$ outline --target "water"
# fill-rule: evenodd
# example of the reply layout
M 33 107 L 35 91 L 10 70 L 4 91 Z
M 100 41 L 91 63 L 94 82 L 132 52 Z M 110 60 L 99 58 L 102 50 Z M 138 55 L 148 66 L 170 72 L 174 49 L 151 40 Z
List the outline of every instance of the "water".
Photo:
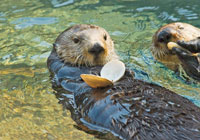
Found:
M 200 83 L 188 83 L 182 77 L 178 77 L 175 73 L 154 60 L 149 49 L 151 45 L 151 39 L 156 30 L 162 25 L 172 22 L 179 21 L 186 22 L 194 25 L 200 28 L 200 12 L 199 8 L 200 2 L 196 0 L 147 0 L 126 0 L 116 1 L 112 0 L 106 1 L 92 0 L 94 1 L 86 0 L 82 1 L 78 0 L 22 0 L 18 1 L 14 0 L 1 0 L 0 11 L 0 139 L 19 139 L 23 140 L 30 139 L 46 139 L 50 140 L 59 139 L 71 139 L 75 140 L 86 139 L 97 139 L 93 136 L 76 129 L 76 125 L 71 118 L 68 110 L 63 109 L 54 95 L 49 78 L 49 73 L 46 67 L 46 61 L 52 47 L 52 44 L 60 32 L 74 24 L 87 23 L 99 25 L 107 30 L 113 38 L 117 52 L 128 67 L 134 70 L 136 74 L 136 78 L 156 83 L 165 87 L 192 100 L 196 105 L 200 106 Z

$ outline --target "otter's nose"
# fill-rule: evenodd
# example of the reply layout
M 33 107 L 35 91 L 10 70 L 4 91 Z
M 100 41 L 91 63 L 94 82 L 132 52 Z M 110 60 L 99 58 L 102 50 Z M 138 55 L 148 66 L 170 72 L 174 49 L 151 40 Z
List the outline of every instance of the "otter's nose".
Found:
M 166 30 L 161 31 L 158 35 L 158 42 L 163 43 L 168 43 L 170 41 L 171 37 L 172 36 L 170 32 Z
M 102 52 L 104 51 L 104 49 L 99 43 L 95 43 L 91 49 L 89 51 L 91 54 L 98 55 Z

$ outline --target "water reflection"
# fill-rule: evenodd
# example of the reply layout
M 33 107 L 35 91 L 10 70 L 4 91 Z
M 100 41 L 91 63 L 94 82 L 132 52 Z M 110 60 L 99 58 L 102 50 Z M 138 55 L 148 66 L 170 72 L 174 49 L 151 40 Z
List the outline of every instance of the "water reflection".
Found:
M 34 25 L 39 25 L 52 24 L 58 22 L 57 19 L 58 18 L 50 17 L 38 17 L 34 18 L 28 17 L 24 17 L 22 18 L 18 18 L 18 19 L 11 22 L 11 24 L 16 24 L 15 27 L 15 29 L 22 29 L 33 26 Z
M 149 6 L 148 7 L 144 7 L 136 8 L 136 11 L 141 12 L 145 11 L 145 10 L 149 11 L 150 10 L 154 10 L 152 11 L 158 10 L 159 7 L 151 6 L 153 7 Z
M 184 16 L 186 19 L 190 20 L 194 19 L 198 19 L 199 18 L 198 14 L 193 12 L 192 10 L 181 8 L 176 8 L 177 11 L 180 16 Z
M 58 7 L 66 6 L 70 4 L 74 3 L 74 0 L 66 0 L 68 1 L 64 0 L 51 0 L 51 3 L 55 8 Z

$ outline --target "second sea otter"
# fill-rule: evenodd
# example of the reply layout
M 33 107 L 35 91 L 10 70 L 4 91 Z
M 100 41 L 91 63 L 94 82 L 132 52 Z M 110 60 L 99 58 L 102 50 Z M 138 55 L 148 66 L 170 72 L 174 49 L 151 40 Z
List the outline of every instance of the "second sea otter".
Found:
M 200 50 L 200 29 L 191 25 L 186 23 L 177 22 L 175 23 L 171 23 L 166 25 L 162 27 L 157 31 L 153 37 L 153 44 L 151 48 L 152 53 L 155 58 L 156 59 L 164 64 L 171 69 L 175 71 L 179 70 L 180 66 L 182 66 L 186 73 L 191 77 L 199 81 L 200 81 L 200 54 L 199 56 Z M 175 42 L 179 44 L 181 48 L 177 48 L 175 46 L 172 50 L 168 49 L 168 48 L 167 44 L 170 42 Z

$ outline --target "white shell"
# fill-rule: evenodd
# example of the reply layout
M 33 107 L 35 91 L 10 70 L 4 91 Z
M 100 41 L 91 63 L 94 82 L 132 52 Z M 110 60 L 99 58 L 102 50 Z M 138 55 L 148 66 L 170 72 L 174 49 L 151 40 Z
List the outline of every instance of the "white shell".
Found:
M 119 80 L 121 78 L 122 78 L 125 72 L 125 67 L 124 63 L 118 60 L 113 60 L 111 61 L 106 64 L 105 64 L 100 73 L 101 77 L 105 78 L 113 82 L 115 82 Z

